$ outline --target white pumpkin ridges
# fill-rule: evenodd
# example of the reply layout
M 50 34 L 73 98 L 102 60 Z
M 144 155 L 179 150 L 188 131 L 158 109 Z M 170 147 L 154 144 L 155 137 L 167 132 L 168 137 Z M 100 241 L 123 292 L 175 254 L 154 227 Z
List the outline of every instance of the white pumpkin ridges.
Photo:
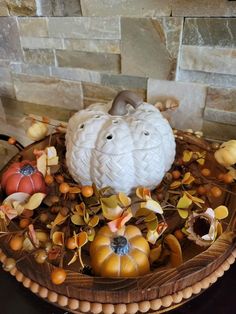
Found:
M 169 170 L 175 154 L 175 143 L 173 133 L 168 123 L 162 116 L 159 110 L 148 104 L 143 103 L 135 110 L 130 110 L 130 113 L 125 116 L 112 116 L 105 112 L 105 109 L 101 111 L 101 105 L 93 105 L 75 115 L 68 123 L 68 133 L 66 137 L 67 154 L 66 156 L 68 168 L 74 179 L 84 185 L 94 182 L 98 188 L 109 186 L 113 189 L 114 193 L 122 191 L 128 194 L 135 188 L 141 185 L 151 189 L 155 187 L 163 178 L 165 171 Z

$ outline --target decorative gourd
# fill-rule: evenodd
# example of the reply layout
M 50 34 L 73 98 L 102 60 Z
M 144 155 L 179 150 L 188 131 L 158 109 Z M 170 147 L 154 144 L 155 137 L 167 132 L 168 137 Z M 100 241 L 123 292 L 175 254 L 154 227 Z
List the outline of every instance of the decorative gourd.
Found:
M 144 186 L 151 189 L 155 188 L 161 181 L 165 173 L 170 168 L 175 156 L 175 142 L 172 130 L 167 120 L 161 115 L 160 111 L 150 104 L 142 102 L 135 94 L 127 91 L 122 91 L 115 99 L 112 104 L 95 104 L 90 106 L 86 109 L 78 112 L 69 120 L 66 137 L 66 146 L 67 150 L 66 157 L 67 165 L 70 173 L 75 181 L 79 182 L 83 185 L 90 185 L 94 182 L 98 188 L 109 186 L 113 188 L 113 193 L 122 192 L 129 194 L 138 186 Z M 128 107 L 127 104 L 132 105 Z
M 215 153 L 215 157 L 218 163 L 226 167 L 227 168 L 235 164 L 236 162 L 236 140 L 229 140 L 231 141 L 224 142 L 220 147 Z
M 135 226 L 129 225 L 118 231 L 117 234 L 110 231 L 109 227 L 105 226 L 100 229 L 90 247 L 90 252 L 92 268 L 95 274 L 104 277 L 131 277 L 143 275 L 149 272 L 150 268 L 149 259 L 150 248 L 148 243 L 142 235 L 141 231 Z
M 3 174 L 2 177 L 1 186 L 3 190 L 5 190 L 6 194 L 9 195 L 16 192 L 22 192 L 32 194 L 37 192 L 41 192 L 45 193 L 46 187 L 43 175 L 38 170 L 32 161 L 24 160 L 25 161 L 13 163 Z

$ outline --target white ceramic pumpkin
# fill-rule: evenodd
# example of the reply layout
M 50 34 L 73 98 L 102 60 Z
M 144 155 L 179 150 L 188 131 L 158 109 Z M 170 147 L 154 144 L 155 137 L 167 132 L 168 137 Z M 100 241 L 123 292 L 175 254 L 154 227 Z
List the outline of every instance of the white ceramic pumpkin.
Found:
M 98 188 L 109 186 L 113 188 L 113 192 L 124 192 L 129 194 L 138 186 L 143 186 L 152 189 L 161 181 L 166 172 L 170 168 L 175 156 L 175 142 L 172 130 L 168 122 L 154 106 L 144 102 L 136 95 L 128 91 L 123 91 L 117 95 L 113 103 L 103 104 L 95 104 L 90 106 L 86 109 L 78 112 L 69 120 L 66 138 L 66 149 L 67 147 L 66 160 L 68 168 L 75 181 L 79 182 L 83 185 L 89 185 L 94 182 Z

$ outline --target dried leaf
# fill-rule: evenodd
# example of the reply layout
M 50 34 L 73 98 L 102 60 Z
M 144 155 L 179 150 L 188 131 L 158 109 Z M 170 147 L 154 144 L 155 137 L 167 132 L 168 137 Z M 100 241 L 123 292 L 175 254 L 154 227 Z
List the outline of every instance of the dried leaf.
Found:
M 45 198 L 46 194 L 42 193 L 36 193 L 31 196 L 26 204 L 24 204 L 25 209 L 33 210 L 39 207 L 44 198 Z
M 149 215 L 150 214 L 150 210 L 146 208 L 141 208 L 143 207 L 140 208 L 136 211 L 135 216 L 136 218 Z
M 38 171 L 40 171 L 45 178 L 47 171 L 47 157 L 44 151 L 43 155 L 42 153 L 38 159 L 37 157 L 37 167 Z
M 189 208 L 189 207 L 192 203 L 191 197 L 190 199 L 186 194 L 185 192 L 182 197 L 179 200 L 177 204 L 177 208 L 180 209 L 185 209 Z
M 215 218 L 221 220 L 221 219 L 225 219 L 228 215 L 228 208 L 226 206 L 222 205 L 214 209 L 215 214 Z
M 154 245 L 155 244 L 157 240 L 160 236 L 156 230 L 148 230 L 146 237 L 148 242 Z
M 183 161 L 185 162 L 189 162 L 191 159 L 193 155 L 193 152 L 188 150 L 185 150 L 183 153 Z
M 187 218 L 189 214 L 188 210 L 180 209 L 178 209 L 178 212 L 180 216 L 182 219 L 186 219 Z
M 141 207 L 144 208 L 148 209 L 154 212 L 159 214 L 163 214 L 163 210 L 159 203 L 158 202 L 151 199 L 149 199 L 145 202 L 141 203 Z
M 112 232 L 116 232 L 125 225 L 125 223 L 129 221 L 132 217 L 132 213 L 125 211 L 127 212 L 124 212 L 122 216 L 114 220 L 109 222 L 108 225 L 110 229 Z
M 78 248 L 80 248 L 85 245 L 88 241 L 88 237 L 87 233 L 83 231 L 76 235 L 76 242 L 78 246 Z
M 152 230 L 152 231 L 156 230 L 158 226 L 158 222 L 157 218 L 153 220 L 148 222 L 147 224 L 147 228 L 148 230 Z
M 150 261 L 151 264 L 159 259 L 161 255 L 162 250 L 162 246 L 160 243 L 157 247 L 151 250 L 150 249 L 150 253 L 149 257 Z
M 149 189 L 141 187 L 138 187 L 136 190 L 136 196 L 141 199 L 144 200 L 149 199 L 147 198 L 151 198 L 151 193 Z
M 60 246 L 64 245 L 64 233 L 62 232 L 57 231 L 53 233 L 52 238 L 53 243 Z
M 124 210 L 124 209 L 119 206 L 118 206 L 115 208 L 108 208 L 104 206 L 102 208 L 103 212 L 103 216 L 107 219 L 110 220 L 114 220 L 120 217 L 122 214 Z
M 31 240 L 36 247 L 40 246 L 39 245 L 39 241 L 36 235 L 36 232 L 35 232 L 33 224 L 30 224 L 28 227 L 29 232 L 28 233 Z
M 123 205 L 125 207 L 126 207 L 130 206 L 131 202 L 131 200 L 125 193 L 121 192 L 120 192 L 117 197 L 118 197 L 118 199 L 122 206 Z
M 6 215 L 8 219 L 11 220 L 18 216 L 17 210 L 13 208 L 10 205 L 4 204 L 0 206 L 0 212 L 2 213 L 1 218 L 4 220 Z
M 67 265 L 69 266 L 70 265 L 77 261 L 78 257 L 78 252 L 76 251 L 71 259 L 68 263 Z
M 81 192 L 81 189 L 78 187 L 70 187 L 69 192 L 70 193 L 77 194 Z
M 79 215 L 82 216 L 84 216 L 84 212 L 86 208 L 84 203 L 83 202 L 75 206 L 75 211 L 72 211 Z
M 105 198 L 101 198 L 102 209 L 104 206 L 105 208 L 114 209 L 118 206 L 118 203 L 116 195 L 112 195 L 112 196 Z
M 170 189 L 176 189 L 181 186 L 181 181 L 173 181 L 170 185 Z
M 61 225 L 62 224 L 67 220 L 68 216 L 64 216 L 59 212 L 56 217 L 52 223 L 52 228 L 58 225 Z
M 85 223 L 83 217 L 79 215 L 77 213 L 71 216 L 71 222 L 75 225 L 81 225 L 79 226 L 85 225 Z
M 183 179 L 182 180 L 182 184 L 187 184 L 185 185 L 190 184 L 196 179 L 190 174 L 192 173 L 189 172 L 185 173 Z
M 88 225 L 91 227 L 95 227 L 99 222 L 99 216 L 96 215 L 94 216 L 89 220 Z

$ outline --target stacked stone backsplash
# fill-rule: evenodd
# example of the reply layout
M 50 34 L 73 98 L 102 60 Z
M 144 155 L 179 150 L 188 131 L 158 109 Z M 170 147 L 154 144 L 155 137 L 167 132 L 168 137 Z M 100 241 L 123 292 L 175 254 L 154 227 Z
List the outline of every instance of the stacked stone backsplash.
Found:
M 106 103 L 114 97 L 119 90 L 128 89 L 135 92 L 148 102 L 154 103 L 171 98 L 177 99 L 180 105 L 178 109 L 170 113 L 169 118 L 173 127 L 185 129 L 203 130 L 207 137 L 222 140 L 235 137 L 236 129 L 236 1 L 215 0 L 77 0 L 0 0 L 0 96 L 1 100 L 0 109 L 1 118 L 7 120 L 8 126 L 1 120 L 0 133 L 10 133 L 26 145 L 30 142 L 26 137 L 20 121 L 25 114 L 45 115 L 55 119 L 65 121 L 76 111 L 96 102 Z

